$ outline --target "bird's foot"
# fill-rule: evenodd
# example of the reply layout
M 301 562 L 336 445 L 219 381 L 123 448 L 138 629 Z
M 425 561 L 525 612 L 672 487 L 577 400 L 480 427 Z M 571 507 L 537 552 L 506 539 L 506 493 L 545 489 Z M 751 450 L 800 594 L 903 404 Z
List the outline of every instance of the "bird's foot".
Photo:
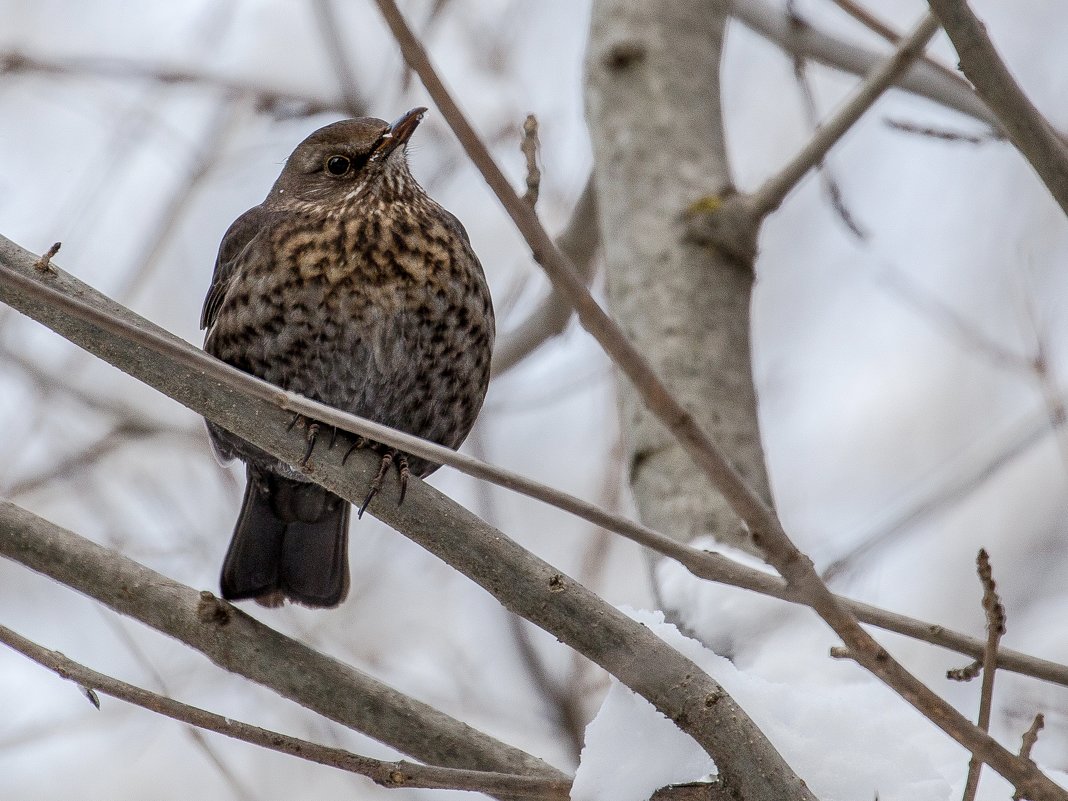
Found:
M 369 491 L 357 514 L 358 518 L 362 518 L 362 515 L 370 502 L 378 493 L 382 489 L 383 480 L 394 460 L 394 455 L 395 451 L 388 450 L 382 454 L 378 472 L 370 484 Z
M 387 449 L 382 454 L 378 472 L 370 484 L 368 493 L 357 514 L 358 518 L 362 518 L 364 512 L 373 498 L 381 491 L 383 483 L 392 465 L 396 465 L 400 487 L 398 506 L 403 502 L 411 474 L 407 458 L 404 454 L 399 453 L 396 449 Z
M 304 453 L 298 464 L 302 467 L 306 466 L 313 452 L 321 428 L 321 424 L 298 413 L 293 416 L 287 427 L 287 432 L 292 430 L 299 422 L 304 426 L 305 430 L 306 448 Z M 333 447 L 333 436 L 332 438 L 330 447 Z M 336 429 L 334 429 L 334 435 L 336 438 Z

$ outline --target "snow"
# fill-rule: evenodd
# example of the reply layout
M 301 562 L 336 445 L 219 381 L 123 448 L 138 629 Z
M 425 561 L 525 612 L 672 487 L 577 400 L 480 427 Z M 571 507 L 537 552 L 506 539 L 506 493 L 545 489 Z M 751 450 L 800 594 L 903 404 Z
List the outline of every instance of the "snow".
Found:
M 714 677 L 752 718 L 813 792 L 824 801 L 852 801 L 877 797 L 884 801 L 945 801 L 954 791 L 944 767 L 960 769 L 959 751 L 941 733 L 874 681 L 863 678 L 843 685 L 837 677 L 810 671 L 789 684 L 767 679 L 756 670 L 744 671 L 664 621 L 664 613 L 623 609 Z M 715 769 L 700 747 L 649 703 L 615 681 L 595 719 L 589 725 L 572 796 L 575 801 L 643 801 L 659 786 L 698 780 Z

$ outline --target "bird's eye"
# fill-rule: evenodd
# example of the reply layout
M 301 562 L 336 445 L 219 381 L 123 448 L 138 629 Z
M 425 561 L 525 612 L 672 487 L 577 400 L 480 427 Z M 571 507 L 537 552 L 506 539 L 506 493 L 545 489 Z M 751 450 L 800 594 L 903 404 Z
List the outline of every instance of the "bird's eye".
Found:
M 325 163 L 326 169 L 332 176 L 343 176 L 350 170 L 351 162 L 349 158 L 339 155 L 333 155 L 327 159 Z

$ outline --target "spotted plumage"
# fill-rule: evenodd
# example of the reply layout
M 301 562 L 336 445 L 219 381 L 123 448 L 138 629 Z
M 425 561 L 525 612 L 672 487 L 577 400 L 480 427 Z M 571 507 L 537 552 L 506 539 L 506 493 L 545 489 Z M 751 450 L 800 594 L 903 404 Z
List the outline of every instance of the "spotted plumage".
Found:
M 471 429 L 486 392 L 494 327 L 493 309 L 482 270 L 460 221 L 427 196 L 408 171 L 404 146 L 425 110 L 417 108 L 391 125 L 372 117 L 340 122 L 316 131 L 296 148 L 264 203 L 239 216 L 224 236 L 202 315 L 206 351 L 239 368 L 284 388 L 455 449 Z M 209 424 L 212 441 L 222 458 L 240 457 L 247 463 L 248 487 L 221 578 L 224 598 L 253 598 L 274 605 L 286 598 L 311 606 L 336 606 L 349 587 L 346 548 L 349 504 L 306 480 L 298 470 L 271 457 L 232 434 Z M 439 465 L 405 456 L 412 475 L 426 476 Z

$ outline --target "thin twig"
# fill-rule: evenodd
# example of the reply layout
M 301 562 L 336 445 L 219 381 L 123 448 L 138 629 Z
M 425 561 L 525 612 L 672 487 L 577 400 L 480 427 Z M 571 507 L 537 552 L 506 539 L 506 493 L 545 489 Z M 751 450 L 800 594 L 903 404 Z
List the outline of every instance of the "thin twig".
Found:
M 822 161 L 829 151 L 892 85 L 923 51 L 927 43 L 939 29 L 937 20 L 929 13 L 898 47 L 892 56 L 870 72 L 850 98 L 817 132 L 807 145 L 780 171 L 769 179 L 748 198 L 752 215 L 761 218 L 778 208 L 789 193 L 812 168 Z
M 989 133 L 978 134 L 951 130 L 947 128 L 929 126 L 911 122 L 907 120 L 888 118 L 884 121 L 888 127 L 902 132 L 949 142 L 960 142 L 973 145 L 979 145 L 998 140 L 997 137 Z
M 1021 747 L 1019 753 L 1021 758 L 1033 761 L 1031 757 L 1032 750 L 1038 739 L 1039 733 L 1044 728 L 1044 715 L 1041 713 L 1037 713 L 1034 718 L 1031 725 L 1022 737 Z M 1016 792 L 1013 796 L 1013 801 L 1021 801 L 1022 797 L 1020 793 Z
M 825 190 L 833 208 L 851 233 L 859 239 L 866 239 L 868 234 L 858 223 L 846 205 L 841 187 L 830 166 L 825 159 L 819 162 L 817 168 Z M 817 104 L 808 73 L 806 60 L 800 56 L 794 58 L 794 75 L 799 88 L 806 120 L 813 134 L 821 128 L 819 120 Z
M 570 782 L 539 777 L 420 765 L 405 761 L 387 762 L 264 729 L 173 700 L 90 669 L 56 651 L 47 649 L 0 625 L 0 642 L 77 685 L 89 694 L 99 692 L 198 728 L 312 762 L 363 775 L 386 788 L 426 788 L 462 790 L 519 797 L 563 800 L 568 798 Z
M 977 558 L 977 571 L 982 588 L 982 606 L 986 617 L 987 639 L 982 662 L 982 681 L 977 725 L 984 731 L 989 731 L 998 648 L 1001 638 L 1005 631 L 1005 610 L 997 593 L 988 554 L 985 549 L 980 549 Z M 977 790 L 983 763 L 973 755 L 969 762 L 968 774 L 962 801 L 974 801 Z
M 520 149 L 525 158 L 526 168 L 526 191 L 523 198 L 532 208 L 536 207 L 540 191 L 541 173 L 537 163 L 537 158 L 539 146 L 538 129 L 538 121 L 534 114 L 529 114 L 524 121 Z
M 40 272 L 48 272 L 52 270 L 51 260 L 59 251 L 61 247 L 61 242 L 56 242 L 34 263 L 34 268 Z

